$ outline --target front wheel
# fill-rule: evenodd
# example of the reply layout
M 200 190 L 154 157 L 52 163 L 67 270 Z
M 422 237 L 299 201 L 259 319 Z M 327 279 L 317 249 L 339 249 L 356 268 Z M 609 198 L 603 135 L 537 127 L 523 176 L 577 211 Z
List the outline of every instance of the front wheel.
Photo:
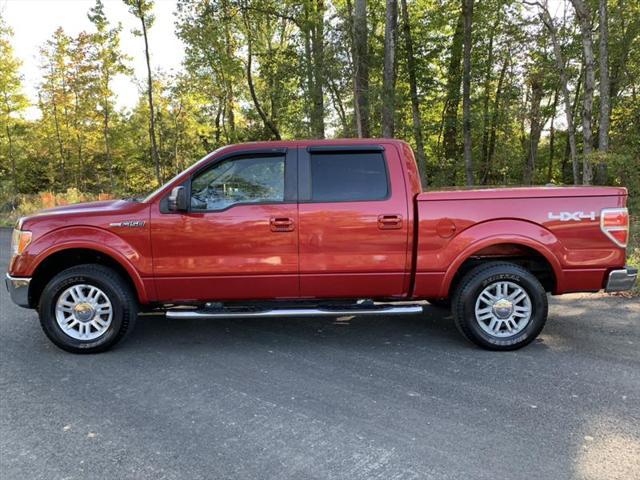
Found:
M 47 337 L 57 346 L 72 353 L 96 353 L 109 349 L 131 331 L 137 317 L 137 300 L 131 288 L 117 272 L 104 266 L 91 264 L 72 267 L 59 273 L 45 286 L 39 302 L 40 323 Z
M 467 339 L 484 348 L 495 350 L 514 350 L 525 346 L 534 340 L 544 327 L 548 312 L 547 296 L 545 290 L 536 277 L 523 268 L 515 264 L 502 262 L 491 262 L 477 267 L 466 274 L 458 285 L 453 297 L 452 306 L 456 327 Z

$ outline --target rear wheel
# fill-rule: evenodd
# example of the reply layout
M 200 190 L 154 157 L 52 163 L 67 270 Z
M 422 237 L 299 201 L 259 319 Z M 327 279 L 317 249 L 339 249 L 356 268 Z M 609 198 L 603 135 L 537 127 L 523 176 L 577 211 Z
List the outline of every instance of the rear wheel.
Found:
M 117 272 L 101 265 L 79 265 L 60 272 L 46 285 L 40 298 L 39 311 L 41 325 L 48 338 L 59 347 L 72 353 L 97 353 L 108 349 L 125 337 L 133 328 L 137 315 L 137 300 L 131 288 Z
M 493 350 L 512 350 L 520 348 L 528 344 L 536 338 L 543 328 L 547 318 L 548 306 L 546 292 L 536 277 L 522 267 L 511 263 L 491 262 L 477 267 L 466 274 L 459 283 L 454 294 L 452 304 L 454 320 L 459 331 L 469 340 L 482 347 Z

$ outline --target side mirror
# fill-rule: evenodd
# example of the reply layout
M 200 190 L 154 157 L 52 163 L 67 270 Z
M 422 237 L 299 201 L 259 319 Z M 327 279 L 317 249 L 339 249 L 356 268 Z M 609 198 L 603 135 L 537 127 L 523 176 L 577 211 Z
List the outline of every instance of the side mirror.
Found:
M 174 212 L 187 211 L 187 201 L 186 190 L 184 186 L 179 186 L 172 189 L 171 193 L 168 198 L 168 211 Z

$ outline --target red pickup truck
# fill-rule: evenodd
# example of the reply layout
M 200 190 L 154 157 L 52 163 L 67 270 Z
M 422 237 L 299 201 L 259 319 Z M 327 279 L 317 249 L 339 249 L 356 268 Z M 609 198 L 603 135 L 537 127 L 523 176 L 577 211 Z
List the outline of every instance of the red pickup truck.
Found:
M 547 294 L 630 290 L 636 281 L 637 270 L 624 266 L 629 227 L 626 189 L 614 187 L 551 187 L 460 190 L 423 192 L 412 149 L 400 140 L 361 140 L 265 142 L 229 146 L 213 152 L 145 198 L 81 204 L 51 209 L 20 220 L 13 234 L 13 252 L 6 283 L 15 304 L 38 310 L 43 330 L 56 345 L 71 352 L 98 352 L 113 346 L 133 328 L 139 309 L 165 311 L 169 318 L 194 318 L 396 314 L 421 312 L 424 301 L 450 305 L 457 328 L 468 339 L 485 348 L 507 351 L 529 344 L 541 331 L 547 318 Z

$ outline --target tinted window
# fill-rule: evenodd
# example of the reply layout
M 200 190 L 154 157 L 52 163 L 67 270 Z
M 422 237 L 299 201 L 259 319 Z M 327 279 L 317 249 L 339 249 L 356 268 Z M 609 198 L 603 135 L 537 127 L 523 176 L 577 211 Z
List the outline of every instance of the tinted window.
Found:
M 259 157 L 235 159 L 219 163 L 195 177 L 192 182 L 191 191 L 191 205 L 193 211 L 220 210 L 235 204 L 263 202 L 274 203 L 284 201 L 285 159 L 283 155 L 274 157 Z
M 386 198 L 389 192 L 387 175 L 383 153 L 345 153 L 326 153 L 311 154 L 310 164 L 311 176 L 311 201 L 357 201 L 380 200 Z

